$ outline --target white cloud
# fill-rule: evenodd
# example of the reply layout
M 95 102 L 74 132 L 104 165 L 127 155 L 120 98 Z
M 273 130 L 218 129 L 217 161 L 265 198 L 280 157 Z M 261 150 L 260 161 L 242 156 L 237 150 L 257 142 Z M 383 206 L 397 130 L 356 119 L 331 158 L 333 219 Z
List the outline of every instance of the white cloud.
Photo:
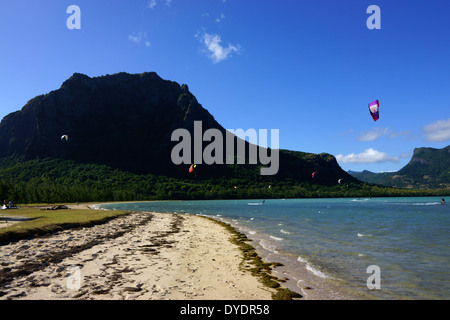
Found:
M 157 1 L 155 0 L 149 0 L 146 7 L 150 9 L 154 9 L 157 4 Z M 172 3 L 172 0 L 165 0 L 165 5 L 170 8 Z
M 431 124 L 427 125 L 423 128 L 423 131 L 428 141 L 438 142 L 450 140 L 450 117 L 449 119 L 437 121 Z
M 403 131 L 401 132 L 390 132 L 389 136 L 390 138 L 403 137 L 404 140 L 410 140 L 414 138 L 409 131 Z
M 156 0 L 150 0 L 149 2 L 148 0 L 147 7 L 148 8 L 153 9 L 157 4 Z
M 359 141 L 373 141 L 383 136 L 388 136 L 388 138 L 392 138 L 401 137 L 406 140 L 412 138 L 412 137 L 408 131 L 399 132 L 395 132 L 393 131 L 389 128 L 374 128 L 374 129 L 360 133 L 357 139 Z
M 143 42 L 146 47 L 150 47 L 151 45 L 150 41 L 147 40 L 147 36 L 145 32 L 141 32 L 137 34 L 129 35 L 128 38 L 129 40 L 135 43 L 139 43 Z
M 216 18 L 215 22 L 218 23 L 220 23 L 225 17 L 225 16 L 222 12 L 218 18 Z
M 352 153 L 347 155 L 340 154 L 336 156 L 337 161 L 341 163 L 347 163 L 364 164 L 371 163 L 392 162 L 398 162 L 400 158 L 404 158 L 410 155 L 405 153 L 399 156 L 395 157 L 389 155 L 383 152 L 378 151 L 372 148 L 370 148 L 359 154 Z
M 226 47 L 222 46 L 221 43 L 222 41 L 219 35 L 213 34 L 204 33 L 201 35 L 196 35 L 205 46 L 208 51 L 208 55 L 211 60 L 215 63 L 217 63 L 227 59 L 234 53 L 239 53 L 240 49 L 239 45 L 235 46 L 230 44 Z
M 138 36 L 133 35 L 129 35 L 128 38 L 130 41 L 135 42 L 139 42 L 141 38 Z
M 380 137 L 384 135 L 388 134 L 389 130 L 388 128 L 374 128 L 372 130 L 360 133 L 359 137 L 356 139 L 359 141 L 371 141 L 375 140 Z

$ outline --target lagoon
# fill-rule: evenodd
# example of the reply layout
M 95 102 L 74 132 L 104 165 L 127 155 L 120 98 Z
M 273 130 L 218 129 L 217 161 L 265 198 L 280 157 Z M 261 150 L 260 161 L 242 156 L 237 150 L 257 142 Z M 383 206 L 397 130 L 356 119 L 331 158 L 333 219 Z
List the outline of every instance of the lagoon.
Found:
M 449 267 L 450 263 L 450 205 L 441 205 L 441 197 L 408 197 L 404 198 L 353 198 L 319 199 L 278 199 L 188 201 L 168 201 L 108 204 L 101 207 L 112 209 L 143 211 L 166 212 L 209 216 L 219 220 L 227 221 L 252 239 L 267 260 L 281 260 L 285 266 L 283 273 L 288 279 L 295 279 L 294 283 L 306 293 L 301 283 L 305 267 L 312 276 L 337 283 L 358 296 L 365 298 L 392 299 L 450 299 Z M 381 271 L 381 288 L 373 290 L 367 289 L 367 279 L 371 274 L 367 273 L 367 268 L 372 265 L 378 266 Z

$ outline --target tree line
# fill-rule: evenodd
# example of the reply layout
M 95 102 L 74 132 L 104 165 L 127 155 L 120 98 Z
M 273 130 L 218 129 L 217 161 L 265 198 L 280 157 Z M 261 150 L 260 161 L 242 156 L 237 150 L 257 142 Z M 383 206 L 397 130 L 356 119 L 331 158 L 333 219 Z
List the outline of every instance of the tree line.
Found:
M 281 180 L 271 177 L 257 175 L 253 176 L 231 177 L 217 177 L 213 179 L 200 179 L 194 176 L 190 176 L 186 178 L 178 178 L 148 174 L 140 175 L 115 169 L 104 165 L 92 164 L 81 164 L 66 160 L 56 160 L 33 160 L 0 167 L 0 199 L 20 204 L 35 203 L 58 203 L 126 201 L 161 200 L 197 200 L 220 199 L 253 199 L 357 197 L 402 196 L 441 196 L 450 194 L 450 190 L 426 190 L 400 189 L 365 183 L 346 183 L 329 186 L 304 182 L 299 182 L 289 178 Z

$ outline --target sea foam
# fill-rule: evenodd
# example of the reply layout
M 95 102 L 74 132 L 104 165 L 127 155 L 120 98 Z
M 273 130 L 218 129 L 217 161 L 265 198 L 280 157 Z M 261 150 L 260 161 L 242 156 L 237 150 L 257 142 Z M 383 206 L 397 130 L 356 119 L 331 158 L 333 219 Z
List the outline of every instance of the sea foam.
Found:
M 275 240 L 278 241 L 282 241 L 283 239 L 284 238 L 277 237 L 270 235 L 270 238 Z
M 310 264 L 306 264 L 306 269 L 308 270 L 317 276 L 321 277 L 322 278 L 330 278 L 327 275 L 311 266 Z

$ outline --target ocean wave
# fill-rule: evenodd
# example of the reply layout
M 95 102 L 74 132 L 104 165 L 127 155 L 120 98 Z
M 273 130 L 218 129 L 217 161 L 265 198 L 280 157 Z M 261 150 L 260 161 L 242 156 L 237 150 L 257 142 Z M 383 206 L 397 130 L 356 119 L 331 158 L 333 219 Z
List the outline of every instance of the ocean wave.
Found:
M 259 244 L 266 250 L 270 251 L 274 253 L 278 253 L 277 249 L 276 251 L 276 246 L 269 242 L 269 241 L 263 239 L 259 241 Z
M 321 271 L 315 268 L 304 258 L 300 256 L 298 256 L 297 261 L 304 263 L 307 270 L 313 273 L 313 274 L 322 278 L 330 278 L 330 277 Z
M 437 205 L 441 205 L 441 203 L 439 202 L 429 202 L 425 203 L 412 203 L 412 205 L 419 206 Z
M 357 236 L 360 237 L 370 237 L 373 235 L 367 234 L 368 235 L 365 234 L 357 233 Z
M 239 230 L 243 232 L 243 233 L 253 235 L 257 233 L 258 232 L 254 230 L 246 227 L 244 227 Z
M 309 264 L 307 262 L 306 267 L 306 269 L 311 272 L 317 276 L 321 277 L 322 278 L 329 278 L 328 276 L 319 270 L 316 269 Z
M 385 201 L 387 202 L 380 202 L 384 205 L 402 205 L 407 206 L 411 205 L 416 206 L 424 206 L 437 205 L 441 205 L 441 202 L 419 202 L 415 203 L 407 202 L 389 202 Z
M 286 234 L 291 234 L 291 232 L 286 231 L 282 229 L 281 228 L 280 232 Z
M 270 235 L 270 238 L 276 240 L 277 241 L 281 241 L 285 239 L 278 237 L 277 237 Z

